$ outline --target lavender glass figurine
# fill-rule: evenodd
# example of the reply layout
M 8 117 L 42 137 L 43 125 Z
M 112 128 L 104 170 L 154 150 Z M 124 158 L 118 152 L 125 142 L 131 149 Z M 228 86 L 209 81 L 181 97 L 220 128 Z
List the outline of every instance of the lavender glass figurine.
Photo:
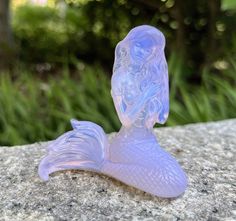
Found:
M 162 124 L 167 120 L 169 108 L 168 70 L 164 53 L 165 39 L 163 34 L 155 28 L 147 25 L 142 25 L 131 30 L 123 40 L 119 42 L 115 50 L 115 59 L 112 80 L 112 88 L 111 92 L 115 107 L 122 125 L 121 129 L 109 144 L 106 134 L 101 127 L 94 123 L 86 121 L 71 120 L 73 130 L 64 134 L 51 143 L 48 148 L 48 153 L 42 160 L 39 166 L 39 176 L 44 180 L 48 180 L 50 174 L 56 171 L 70 169 L 77 169 L 93 171 L 111 176 L 127 184 L 160 197 L 175 197 L 181 194 L 185 191 L 187 184 L 187 179 L 185 174 L 175 159 L 160 147 L 153 133 L 153 127 L 156 122 Z

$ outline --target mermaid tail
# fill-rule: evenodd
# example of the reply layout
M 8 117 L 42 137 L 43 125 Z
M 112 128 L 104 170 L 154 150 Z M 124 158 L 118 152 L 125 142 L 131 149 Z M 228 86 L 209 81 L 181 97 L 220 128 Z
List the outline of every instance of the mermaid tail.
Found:
M 48 154 L 42 160 L 39 166 L 39 176 L 44 180 L 48 180 L 50 174 L 56 171 L 71 169 L 77 169 L 93 171 L 111 176 L 127 184 L 157 196 L 164 197 L 175 197 L 183 193 L 186 188 L 187 182 L 186 176 L 174 158 L 169 154 L 159 147 L 157 141 L 152 133 L 149 134 L 148 140 L 137 142 L 137 139 L 132 139 L 132 134 L 129 140 L 124 139 L 122 133 L 118 134 L 109 146 L 106 135 L 101 127 L 91 122 L 85 121 L 81 121 L 71 120 L 73 130 L 64 134 L 51 143 L 48 147 Z M 140 137 L 141 135 L 135 132 L 136 136 Z
M 61 136 L 51 143 L 48 147 L 48 154 L 44 157 L 40 163 L 38 171 L 40 178 L 46 181 L 49 179 L 49 174 L 57 171 L 69 169 L 79 169 L 100 172 L 105 158 L 105 154 L 108 144 L 106 135 L 103 130 L 100 126 L 92 122 L 84 121 L 71 120 L 71 124 L 73 128 L 73 130 L 66 133 Z
M 142 161 L 130 163 L 127 162 L 123 163 L 111 163 L 113 162 L 106 163 L 102 169 L 102 172 L 119 180 L 120 180 L 126 184 L 142 190 L 157 196 L 167 198 L 176 197 L 182 194 L 185 190 L 187 186 L 187 179 L 185 174 L 173 157 L 166 152 L 160 148 L 157 154 L 160 156 L 153 161 L 147 158 L 146 162 Z M 146 156 L 138 151 L 141 155 L 141 156 L 145 157 Z M 128 157 L 128 151 L 126 155 Z

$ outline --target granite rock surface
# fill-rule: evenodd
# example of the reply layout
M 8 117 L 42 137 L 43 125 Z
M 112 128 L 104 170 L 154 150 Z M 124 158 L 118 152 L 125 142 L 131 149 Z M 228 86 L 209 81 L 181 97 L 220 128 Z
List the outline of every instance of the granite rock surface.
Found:
M 204 220 L 211 221 L 224 220 L 231 221 L 236 220 L 236 119 L 223 121 L 155 129 L 155 132 L 162 147 L 171 153 L 176 158 L 188 175 L 189 186 L 183 195 L 175 199 L 162 199 L 143 192 L 131 187 L 127 186 L 116 180 L 96 173 L 81 171 L 66 171 L 54 173 L 48 182 L 41 181 L 37 174 L 37 168 L 40 160 L 45 153 L 47 142 L 23 146 L 9 147 L 0 147 L 0 220 L 25 221 L 31 220 L 46 221 L 103 220 L 144 220 L 148 221 L 155 220 L 195 220 L 199 221 Z

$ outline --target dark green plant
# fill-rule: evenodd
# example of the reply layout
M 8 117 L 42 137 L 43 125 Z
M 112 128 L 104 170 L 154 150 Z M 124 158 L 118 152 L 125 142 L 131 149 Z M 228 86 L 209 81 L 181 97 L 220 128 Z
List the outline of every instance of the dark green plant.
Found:
M 110 86 L 106 76 L 99 68 L 92 69 L 88 67 L 82 71 L 80 77 L 73 78 L 65 73 L 59 77 L 50 77 L 46 82 L 28 72 L 23 72 L 15 80 L 11 79 L 10 75 L 6 73 L 0 75 L 0 141 L 1 145 L 13 145 L 34 142 L 44 140 L 54 139 L 58 135 L 71 128 L 69 122 L 70 118 L 76 118 L 80 120 L 89 120 L 102 125 L 106 132 L 110 132 L 119 128 L 119 122 L 116 116 L 112 101 L 110 94 Z
M 187 84 L 185 78 L 181 78 L 181 74 L 187 70 L 182 63 L 180 58 L 176 57 L 175 61 L 174 61 L 176 69 L 169 68 L 175 73 L 170 74 L 172 83 L 170 89 L 171 93 L 170 116 L 168 120 L 167 125 L 174 125 L 190 123 L 201 122 L 213 121 L 236 117 L 236 92 L 235 88 L 236 82 L 236 63 L 233 59 L 229 59 L 230 61 L 229 68 L 226 70 L 219 72 L 220 71 L 211 72 L 207 69 L 202 73 L 203 79 L 200 85 Z
M 87 67 L 80 63 L 76 63 L 77 69 L 76 74 L 70 75 L 65 70 L 61 75 L 55 76 L 49 76 L 48 80 L 43 80 L 29 72 L 21 70 L 21 74 L 12 79 L 10 74 L 5 73 L 0 75 L 0 145 L 14 145 L 46 140 L 54 139 L 64 132 L 71 129 L 69 121 L 72 117 L 81 120 L 87 120 L 95 122 L 99 124 L 108 132 L 117 131 L 120 126 L 120 123 L 115 112 L 113 103 L 110 94 L 110 81 L 104 73 L 102 69 L 98 67 L 93 68 Z M 171 93 L 170 100 L 170 114 L 166 125 L 176 125 L 197 122 L 203 122 L 236 117 L 236 89 L 235 91 L 236 79 L 235 75 L 236 69 L 236 63 L 232 62 L 229 69 L 217 74 L 208 72 L 203 73 L 204 79 L 203 83 L 199 86 L 187 85 L 182 82 L 178 73 L 184 70 L 183 65 L 178 64 L 178 60 L 170 62 Z M 171 67 L 172 62 L 177 66 L 176 72 Z M 177 77 L 174 79 L 175 73 Z
M 161 29 L 164 33 L 167 39 L 167 48 L 166 50 L 168 57 L 175 51 L 182 56 L 185 62 L 185 66 L 190 69 L 193 74 L 189 77 L 192 81 L 196 79 L 201 80 L 201 73 L 205 66 L 212 67 L 213 63 L 220 58 L 224 57 L 232 47 L 232 41 L 234 33 L 236 17 L 233 0 L 211 0 L 207 1 L 203 0 L 195 1 L 162 0 L 154 1 L 136 0 L 132 1 L 122 0 L 114 0 L 86 1 L 66 0 L 65 9 L 58 6 L 54 8 L 25 5 L 19 8 L 13 13 L 13 31 L 20 50 L 21 60 L 33 63 L 47 62 L 54 63 L 70 63 L 71 59 L 71 55 L 88 62 L 101 62 L 105 67 L 111 68 L 113 60 L 111 56 L 118 41 L 123 38 L 132 27 L 142 24 L 148 24 L 153 25 Z

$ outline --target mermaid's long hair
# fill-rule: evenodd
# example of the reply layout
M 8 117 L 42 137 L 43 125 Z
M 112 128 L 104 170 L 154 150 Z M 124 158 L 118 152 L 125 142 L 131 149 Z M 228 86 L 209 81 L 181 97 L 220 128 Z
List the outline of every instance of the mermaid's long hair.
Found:
M 137 80 L 137 84 L 139 84 L 139 89 L 145 83 L 149 84 L 152 82 L 161 86 L 159 90 L 154 98 L 148 100 L 145 109 L 146 114 L 145 123 L 148 127 L 153 127 L 154 124 L 157 123 L 163 124 L 167 120 L 169 112 L 169 94 L 168 73 L 168 69 L 166 60 L 164 52 L 165 42 L 165 38 L 163 34 L 157 29 L 153 27 L 147 25 L 143 25 L 135 28 L 131 30 L 128 34 L 122 41 L 118 43 L 115 52 L 115 59 L 113 69 L 113 75 L 130 71 L 130 70 L 135 71 L 142 73 L 140 78 Z M 142 62 L 142 64 L 133 59 L 130 53 L 132 52 L 132 44 L 141 38 L 146 38 L 152 41 L 153 49 L 149 56 Z M 128 47 L 129 50 L 121 50 Z

